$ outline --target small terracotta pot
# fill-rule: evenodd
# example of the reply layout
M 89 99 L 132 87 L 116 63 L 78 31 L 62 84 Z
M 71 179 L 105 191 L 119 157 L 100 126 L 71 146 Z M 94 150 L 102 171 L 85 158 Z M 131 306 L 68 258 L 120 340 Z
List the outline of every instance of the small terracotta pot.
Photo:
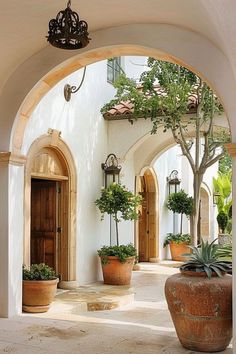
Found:
M 170 249 L 172 260 L 179 261 L 186 261 L 187 259 L 187 258 L 182 256 L 182 254 L 190 253 L 190 248 L 189 248 L 187 243 L 182 243 L 178 244 L 174 242 L 170 242 Z
M 121 263 L 118 257 L 114 256 L 110 256 L 106 257 L 107 261 L 109 261 L 105 264 L 104 265 L 101 257 L 101 261 L 102 267 L 104 282 L 105 284 L 116 285 L 129 285 L 131 280 L 132 271 L 135 260 L 135 257 L 128 257 L 124 263 Z
M 23 280 L 23 311 L 28 312 L 35 313 L 39 313 L 48 311 L 51 302 L 52 302 L 55 295 L 58 281 L 58 279 L 54 279 L 52 280 L 44 280 L 46 281 L 38 280 Z
M 213 276 L 210 280 L 207 278 L 205 273 L 201 273 L 185 271 L 180 274 L 176 274 L 168 278 L 165 285 L 165 293 L 168 306 L 179 340 L 184 347 L 193 351 L 208 352 L 215 352 L 222 351 L 227 347 L 231 340 L 232 336 L 232 278 L 229 274 L 222 277 Z

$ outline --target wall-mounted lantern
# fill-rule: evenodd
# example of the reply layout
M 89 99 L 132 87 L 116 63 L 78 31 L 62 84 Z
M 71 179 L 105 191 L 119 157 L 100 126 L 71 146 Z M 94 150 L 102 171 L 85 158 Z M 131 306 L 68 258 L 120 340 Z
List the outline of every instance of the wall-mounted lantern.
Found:
M 175 193 L 178 191 L 181 180 L 178 177 L 178 172 L 177 170 L 173 170 L 167 178 L 168 188 L 168 194 Z
M 121 167 L 119 164 L 118 159 L 115 154 L 112 153 L 107 156 L 105 163 L 102 163 L 101 166 L 105 174 L 105 188 L 109 186 L 110 184 L 115 182 L 118 183 L 119 183 L 120 180 L 119 179 L 121 168 Z
M 214 206 L 218 204 L 219 197 L 222 195 L 218 192 L 214 192 L 213 195 L 213 204 Z

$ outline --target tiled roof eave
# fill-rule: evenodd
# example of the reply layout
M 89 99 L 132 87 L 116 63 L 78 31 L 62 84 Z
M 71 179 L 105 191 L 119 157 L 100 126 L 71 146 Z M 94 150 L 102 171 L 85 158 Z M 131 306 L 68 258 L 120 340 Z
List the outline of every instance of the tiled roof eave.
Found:
M 127 114 L 113 114 L 115 115 L 104 113 L 103 115 L 104 119 L 109 121 L 124 120 L 132 121 L 132 122 L 138 119 L 149 119 L 152 117 L 150 116 L 146 117 L 146 118 L 141 116 L 137 118 L 132 115 L 134 114 L 131 113 Z M 188 112 L 187 111 L 186 115 L 194 115 L 196 112 L 196 110 L 192 110 Z

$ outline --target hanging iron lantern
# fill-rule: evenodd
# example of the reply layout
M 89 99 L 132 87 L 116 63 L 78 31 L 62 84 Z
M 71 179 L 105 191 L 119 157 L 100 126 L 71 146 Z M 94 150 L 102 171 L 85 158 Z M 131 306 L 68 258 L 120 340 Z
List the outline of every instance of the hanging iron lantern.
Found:
M 69 0 L 66 9 L 59 12 L 55 19 L 51 19 L 49 23 L 49 27 L 48 36 L 46 36 L 47 40 L 52 46 L 63 49 L 67 49 L 71 50 L 83 48 L 87 46 L 90 40 L 88 30 L 88 26 L 87 22 L 79 19 L 79 15 L 75 12 L 71 10 L 71 0 Z
M 105 163 L 102 163 L 101 166 L 103 170 L 105 173 L 105 187 L 108 187 L 109 184 L 114 183 L 114 182 L 119 183 L 119 177 L 121 169 L 121 167 L 119 164 L 118 159 L 115 154 L 112 153 L 107 156 Z
M 178 177 L 178 172 L 177 170 L 173 170 L 167 178 L 168 188 L 168 194 L 175 193 L 178 191 L 178 187 L 179 187 L 181 181 Z

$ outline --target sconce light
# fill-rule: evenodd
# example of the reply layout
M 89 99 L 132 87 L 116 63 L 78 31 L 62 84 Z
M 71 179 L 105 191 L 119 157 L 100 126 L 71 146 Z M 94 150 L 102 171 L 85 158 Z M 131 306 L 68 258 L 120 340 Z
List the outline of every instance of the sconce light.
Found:
M 213 205 L 217 205 L 218 203 L 219 197 L 222 195 L 218 192 L 214 192 L 213 195 Z
M 77 89 L 76 86 L 72 86 L 68 84 L 67 83 L 64 87 L 64 97 L 67 102 L 69 102 L 71 98 L 71 94 L 73 94 L 77 92 L 78 92 L 82 85 L 84 81 L 86 71 L 86 67 L 85 65 L 82 78 L 80 83 Z
M 168 194 L 175 193 L 177 192 L 181 181 L 178 177 L 178 172 L 177 170 L 173 170 L 167 178 L 168 188 Z
M 88 30 L 88 26 L 87 22 L 79 19 L 79 14 L 71 10 L 71 0 L 68 0 L 66 9 L 59 11 L 55 19 L 50 19 L 49 25 L 48 36 L 46 36 L 47 40 L 52 46 L 63 49 L 72 50 L 79 49 L 83 48 L 87 46 L 90 40 Z
M 119 183 L 119 177 L 121 169 L 121 167 L 119 164 L 118 159 L 115 154 L 112 153 L 107 156 L 105 163 L 102 163 L 101 166 L 105 174 L 105 188 L 109 185 L 114 182 Z

